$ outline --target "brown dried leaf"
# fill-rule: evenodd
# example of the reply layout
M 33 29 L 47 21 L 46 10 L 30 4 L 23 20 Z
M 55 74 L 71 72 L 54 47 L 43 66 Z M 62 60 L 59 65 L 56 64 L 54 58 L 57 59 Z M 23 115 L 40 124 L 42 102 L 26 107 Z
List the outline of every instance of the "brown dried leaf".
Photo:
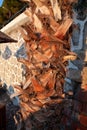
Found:
M 21 107 L 21 113 L 23 120 L 26 120 L 28 116 L 27 112 L 22 108 L 24 107 Z
M 35 62 L 44 62 L 48 61 L 48 58 L 43 54 L 36 50 L 35 50 L 33 54 L 33 58 L 37 61 Z
M 29 41 L 30 39 L 27 33 L 24 29 L 20 27 L 19 29 L 23 38 L 25 41 Z
M 43 25 L 39 18 L 38 18 L 36 14 L 33 15 L 33 19 L 34 21 L 33 22 L 37 32 L 42 32 L 43 28 Z
M 66 73 L 66 69 L 63 63 L 59 61 L 58 62 L 58 66 L 60 70 L 60 72 L 64 77 Z
M 40 41 L 39 46 L 39 48 L 43 51 L 47 51 L 45 50 L 49 49 L 50 45 L 47 43 L 45 42 L 47 41 Z
M 63 57 L 63 62 L 70 60 L 76 60 L 77 59 L 77 55 L 68 55 Z
M 51 49 L 49 49 L 44 52 L 44 56 L 46 56 L 49 60 L 53 55 L 53 53 Z
M 56 77 L 56 73 L 52 73 L 54 74 L 50 76 L 49 80 L 47 86 L 48 84 L 49 89 L 54 89 L 55 85 Z
M 59 26 L 59 24 L 53 19 L 54 18 L 50 16 L 49 18 L 50 22 L 50 27 L 56 32 L 58 30 Z
M 23 102 L 20 102 L 21 109 L 22 107 L 24 110 L 24 112 L 25 110 L 28 116 L 30 114 L 30 112 L 34 112 L 34 110 L 27 104 Z
M 32 77 L 31 80 L 33 87 L 35 92 L 40 92 L 44 91 L 44 88 L 43 87 L 36 78 Z
M 31 9 L 29 8 L 27 8 L 24 12 L 29 18 L 31 23 L 32 21 L 33 23 L 33 14 Z
M 29 109 L 30 108 L 35 112 L 40 110 L 41 108 L 42 107 L 36 104 L 33 104 L 31 101 L 27 103 L 29 105 Z
M 54 14 L 55 20 L 57 21 L 62 19 L 61 12 L 59 4 L 57 0 L 50 0 Z
M 36 42 L 35 41 L 31 41 L 29 42 L 28 42 L 30 50 L 33 51 L 37 49 L 37 47 L 38 47 Z
M 46 5 L 44 5 L 40 7 L 37 6 L 35 14 L 36 13 L 42 12 L 40 13 L 43 14 L 44 14 L 48 16 L 50 15 L 50 11 Z
M 21 98 L 19 99 L 25 103 L 27 103 L 29 100 L 29 96 L 27 96 L 23 94 L 18 98 Z
M 65 20 L 60 26 L 55 34 L 55 36 L 61 39 L 63 39 L 71 25 L 72 25 L 73 21 L 73 20 L 69 18 Z
M 25 13 L 30 19 L 30 23 L 32 23 L 35 28 L 37 32 L 42 32 L 43 26 L 43 25 L 39 18 L 35 13 L 33 14 L 31 10 L 29 9 L 31 8 L 27 8 L 25 12 Z
M 17 58 L 17 60 L 27 66 L 28 69 L 35 69 L 35 66 L 30 62 L 26 59 L 22 58 Z
M 11 99 L 17 96 L 19 96 L 23 94 L 25 92 L 17 92 L 10 95 L 10 97 Z
M 31 99 L 31 102 L 35 105 L 39 106 L 40 107 L 44 106 L 43 105 L 40 101 L 35 98 Z
M 40 7 L 44 5 L 43 4 L 40 0 L 32 0 L 36 5 L 36 6 Z
M 53 74 L 51 69 L 49 70 L 45 73 L 41 75 L 40 80 L 44 87 L 46 87 L 47 84 L 50 79 L 51 76 L 52 78 Z
M 23 89 L 27 89 L 31 83 L 31 78 L 29 76 L 29 78 L 25 83 L 23 87 Z
M 49 90 L 51 91 L 45 91 L 47 90 L 43 91 L 45 92 L 37 93 L 37 99 L 40 100 L 46 99 L 49 98 L 55 94 L 55 90 L 53 89 Z
M 32 28 L 29 27 L 31 26 L 26 25 L 22 25 L 22 28 L 25 29 L 26 33 L 27 32 L 29 38 L 33 40 L 37 40 L 37 35 L 36 37 L 34 30 L 33 32 Z

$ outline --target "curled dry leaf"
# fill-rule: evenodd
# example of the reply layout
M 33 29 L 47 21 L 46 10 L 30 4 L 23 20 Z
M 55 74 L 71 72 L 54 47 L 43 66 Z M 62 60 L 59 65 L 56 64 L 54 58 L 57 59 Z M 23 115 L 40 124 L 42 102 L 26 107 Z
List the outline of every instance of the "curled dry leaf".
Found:
M 64 62 L 70 60 L 76 60 L 77 59 L 77 55 L 66 55 L 68 56 L 64 56 L 63 59 Z

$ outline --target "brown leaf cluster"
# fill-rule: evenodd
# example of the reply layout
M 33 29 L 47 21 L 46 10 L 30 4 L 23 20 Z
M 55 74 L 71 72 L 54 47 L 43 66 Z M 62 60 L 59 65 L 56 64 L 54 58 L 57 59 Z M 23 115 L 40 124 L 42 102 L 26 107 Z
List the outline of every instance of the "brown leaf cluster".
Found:
M 47 117 L 53 117 L 54 123 L 53 126 L 57 127 L 54 125 L 58 117 L 61 118 L 60 113 L 63 106 L 60 109 L 59 104 L 63 102 L 65 95 L 64 97 L 63 88 L 64 80 L 66 73 L 66 69 L 67 61 L 69 60 L 73 60 L 77 58 L 76 54 L 73 53 L 69 51 L 69 37 L 70 39 L 69 29 L 73 22 L 72 18 L 71 18 L 70 14 L 71 8 L 70 10 L 71 2 L 68 7 L 66 4 L 67 1 L 64 0 L 64 3 L 60 1 L 54 0 L 31 0 L 27 0 L 29 3 L 30 7 L 26 9 L 25 13 L 29 16 L 30 22 L 20 28 L 21 33 L 25 41 L 25 46 L 27 55 L 27 59 L 19 58 L 18 59 L 19 62 L 23 63 L 26 67 L 26 81 L 21 87 L 19 86 L 14 86 L 17 92 L 16 95 L 19 95 L 20 99 L 20 103 L 22 116 L 24 118 L 22 119 L 26 121 L 26 129 L 31 128 L 31 130 L 34 125 L 36 127 L 35 128 L 42 129 L 42 123 L 47 121 L 51 124 L 51 120 Z M 33 114 L 36 124 L 35 124 L 32 119 L 32 122 L 30 118 L 32 114 Z M 53 129 L 54 130 L 58 130 L 58 126 L 57 128 Z M 16 96 L 14 94 L 12 97 Z M 55 120 L 54 117 L 56 117 L 56 118 Z M 64 9 L 66 8 L 67 10 Z

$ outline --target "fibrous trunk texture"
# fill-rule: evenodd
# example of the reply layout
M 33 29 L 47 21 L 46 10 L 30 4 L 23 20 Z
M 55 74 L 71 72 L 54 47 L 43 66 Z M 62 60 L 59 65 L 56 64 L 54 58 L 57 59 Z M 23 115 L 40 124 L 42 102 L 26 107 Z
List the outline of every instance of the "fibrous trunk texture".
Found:
M 64 77 L 65 79 L 67 68 L 66 70 L 67 61 L 69 60 L 73 60 L 77 58 L 77 55 L 74 53 L 69 51 L 70 49 L 70 45 L 69 41 L 70 37 L 70 28 L 73 22 L 72 17 L 71 19 L 72 10 L 71 5 L 73 1 L 72 2 L 67 0 L 66 1 L 56 0 L 25 0 L 30 3 L 29 4 L 29 8 L 26 9 L 25 14 L 29 16 L 30 22 L 20 28 L 21 33 L 25 41 L 25 46 L 27 55 L 26 59 L 22 58 L 18 58 L 18 61 L 23 63 L 26 67 L 26 81 L 21 87 L 16 85 L 14 86 L 17 92 L 11 97 L 18 96 L 19 94 L 21 110 L 22 117 L 25 122 L 25 126 L 27 130 L 31 130 L 35 129 L 42 130 L 46 129 L 47 130 L 58 130 L 60 127 L 60 123 L 62 119 L 62 111 L 65 105 L 64 101 L 65 97 L 65 95 L 63 91 Z

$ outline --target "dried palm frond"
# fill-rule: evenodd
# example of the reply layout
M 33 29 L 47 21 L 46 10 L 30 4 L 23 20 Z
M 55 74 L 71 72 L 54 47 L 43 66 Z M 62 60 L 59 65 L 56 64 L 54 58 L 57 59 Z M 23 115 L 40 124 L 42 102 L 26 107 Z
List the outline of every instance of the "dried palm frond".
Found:
M 29 16 L 30 22 L 25 25 L 22 26 L 21 31 L 23 37 L 25 41 L 25 46 L 28 59 L 23 59 L 21 58 L 17 60 L 22 63 L 26 66 L 26 80 L 24 84 L 23 83 L 23 88 L 19 89 L 16 86 L 17 92 L 16 96 L 17 95 L 19 95 L 20 101 L 21 111 L 24 121 L 27 117 L 29 122 L 29 125 L 31 128 L 30 122 L 34 122 L 32 123 L 36 129 L 35 122 L 31 121 L 30 118 L 32 114 L 35 118 L 35 121 L 40 124 L 43 122 L 47 121 L 48 123 L 48 117 L 52 117 L 54 119 L 53 117 L 58 110 L 60 110 L 55 106 L 59 104 L 57 103 L 61 103 L 64 101 L 65 95 L 63 92 L 64 79 L 66 75 L 66 70 L 67 60 L 74 60 L 77 58 L 77 54 L 76 56 L 75 53 L 69 51 L 67 48 L 69 49 L 69 40 L 70 35 L 68 35 L 69 28 L 70 28 L 73 22 L 72 18 L 70 17 L 70 13 L 69 11 L 71 11 L 70 4 L 69 7 L 65 6 L 67 1 L 71 2 L 68 0 L 64 1 L 52 0 L 30 0 L 29 3 L 30 3 L 30 7 L 26 9 L 25 13 Z M 25 122 L 26 125 L 25 125 L 28 130 L 28 122 Z M 45 117 L 42 111 L 41 112 L 42 109 L 45 113 Z M 63 9 L 68 8 L 68 11 L 66 11 Z M 51 109 L 51 108 L 54 110 L 48 110 L 48 108 Z M 60 116 L 56 114 L 58 119 L 59 117 Z M 35 113 L 37 113 L 40 112 L 40 115 Z M 16 95 L 14 93 L 13 97 Z M 67 33 L 67 38 L 66 39 L 66 35 Z

